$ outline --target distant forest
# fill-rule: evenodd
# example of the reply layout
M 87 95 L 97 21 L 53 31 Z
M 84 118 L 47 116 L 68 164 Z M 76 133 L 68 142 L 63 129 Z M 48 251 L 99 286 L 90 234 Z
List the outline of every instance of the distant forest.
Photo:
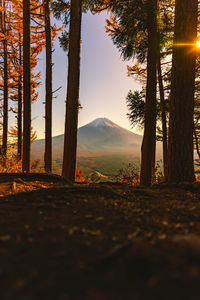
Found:
M 62 177 L 75 182 L 77 159 L 77 134 L 79 103 L 81 45 L 81 24 L 82 14 L 90 11 L 95 15 L 107 10 L 106 31 L 121 54 L 123 60 L 133 59 L 134 64 L 128 67 L 128 75 L 142 84 L 142 91 L 129 91 L 126 99 L 129 112 L 127 116 L 133 126 L 138 126 L 144 129 L 143 141 L 141 151 L 140 184 L 144 186 L 150 186 L 154 179 L 156 144 L 156 140 L 162 141 L 163 149 L 163 180 L 170 183 L 195 181 L 194 166 L 194 149 L 200 160 L 200 42 L 198 38 L 200 33 L 199 20 L 199 7 L 198 0 L 60 0 L 0 0 L 0 103 L 1 133 L 0 168 L 1 172 L 8 172 L 12 171 L 29 173 L 35 169 L 35 163 L 31 161 L 31 144 L 36 138 L 36 134 L 31 124 L 31 106 L 38 98 L 38 88 L 40 84 L 40 72 L 36 72 L 39 54 L 44 50 L 46 54 L 45 103 L 45 136 L 44 169 L 46 173 L 52 173 L 52 99 L 55 92 L 52 88 L 52 51 L 55 40 L 59 37 L 60 45 L 68 55 L 68 73 L 64 141 L 62 171 Z M 9 111 L 17 117 L 15 126 L 9 126 Z M 53 16 L 62 21 L 63 25 L 60 29 L 53 22 Z M 11 162 L 15 167 L 11 169 Z

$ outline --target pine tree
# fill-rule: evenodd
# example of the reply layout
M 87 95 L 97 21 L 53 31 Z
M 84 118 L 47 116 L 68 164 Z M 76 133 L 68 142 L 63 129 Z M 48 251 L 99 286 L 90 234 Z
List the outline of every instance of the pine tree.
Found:
M 45 112 L 45 171 L 49 174 L 52 170 L 52 55 L 51 34 L 50 13 L 49 4 L 50 0 L 44 0 L 44 7 L 45 23 L 45 27 L 46 49 L 46 91 Z
M 22 60 L 22 51 L 21 38 L 21 34 L 19 30 L 19 64 L 18 89 L 18 107 L 17 114 L 18 112 L 17 121 L 18 134 L 17 151 L 19 160 L 21 160 L 22 156 L 22 76 L 21 72 Z
M 196 52 L 194 44 L 196 44 L 197 32 L 198 0 L 176 0 L 175 21 L 173 56 L 172 75 L 171 100 L 170 107 L 169 136 L 168 165 L 168 181 L 171 182 L 192 181 L 195 179 L 194 175 L 193 152 L 193 124 L 194 102 L 195 78 L 195 68 Z M 182 43 L 186 45 L 179 46 Z
M 167 178 L 167 160 L 168 146 L 167 127 L 166 113 L 165 96 L 163 82 L 162 72 L 161 63 L 161 58 L 160 51 L 158 48 L 157 67 L 157 71 L 159 88 L 160 96 L 160 109 L 161 113 L 162 129 L 162 138 L 163 144 L 162 142 L 163 150 L 163 163 L 164 175 L 165 181 Z
M 144 68 L 144 62 L 146 65 L 147 54 L 149 42 L 147 40 L 148 23 L 147 18 L 149 12 L 151 15 L 152 7 L 149 11 L 149 1 L 139 1 L 120 1 L 112 2 L 113 7 L 111 8 L 112 14 L 109 20 L 107 20 L 107 31 L 111 36 L 114 43 L 119 49 L 125 59 L 135 57 L 135 63 L 133 67 L 128 67 L 128 74 L 139 80 L 143 85 L 143 90 L 147 76 L 146 68 Z M 159 121 L 161 116 L 163 141 L 164 154 L 165 174 L 166 172 L 167 140 L 166 115 L 166 108 L 164 94 L 163 77 L 161 67 L 161 59 L 172 53 L 169 46 L 171 41 L 173 29 L 172 23 L 173 17 L 173 0 L 169 1 L 159 1 L 158 10 L 157 8 L 155 14 L 158 21 L 158 32 L 156 40 L 157 40 L 157 49 L 155 49 L 155 38 L 154 41 L 154 46 L 155 58 L 157 55 L 157 71 L 160 90 L 160 108 L 156 110 L 156 103 L 150 106 L 153 111 L 154 109 L 154 116 L 152 120 L 150 116 L 149 122 L 155 128 L 155 112 L 157 113 L 157 117 Z M 131 122 L 133 117 L 142 122 L 143 114 L 139 119 L 135 113 L 137 108 L 141 108 L 138 105 L 131 116 Z M 132 92 L 133 98 L 129 92 L 127 100 L 128 99 L 134 102 L 136 94 Z M 153 152 L 152 158 L 152 167 L 154 170 L 155 156 Z M 146 171 L 142 171 L 144 167 L 144 162 L 141 171 L 146 174 Z M 146 163 L 149 161 L 150 157 L 145 159 Z M 146 125 L 147 131 L 151 128 Z M 149 97 L 150 93 L 148 91 L 147 96 Z M 150 156 L 150 153 L 147 149 L 147 152 Z M 160 115 L 160 109 L 162 112 Z M 155 152 L 155 144 L 154 149 Z
M 30 156 L 31 134 L 31 73 L 30 50 L 30 0 L 23 0 L 23 94 L 24 108 L 23 131 L 23 153 L 22 168 L 23 172 L 29 172 L 30 170 Z
M 4 95 L 3 102 L 3 134 L 2 149 L 5 155 L 7 151 L 8 133 L 8 58 L 7 39 L 7 26 L 6 9 L 6 5 L 5 0 L 3 0 L 3 5 L 2 22 L 2 26 L 3 34 L 5 35 L 5 39 L 3 41 L 3 45 L 4 61 L 4 65 L 3 84 Z
M 151 185 L 152 172 L 152 168 L 155 161 L 155 154 L 156 132 L 156 87 L 157 81 L 156 76 L 157 54 L 157 0 L 147 0 L 147 19 L 148 41 L 147 69 L 147 80 L 146 95 L 145 114 L 144 133 L 142 145 L 141 161 L 140 184 L 146 186 Z
M 75 178 L 76 162 L 77 140 L 78 115 L 79 99 L 79 91 L 80 69 L 80 54 L 81 32 L 82 4 L 82 0 L 71 0 L 70 17 L 69 45 L 68 64 L 68 82 L 67 89 L 66 112 L 65 126 L 64 143 L 64 150 L 63 161 L 62 176 L 74 182 Z

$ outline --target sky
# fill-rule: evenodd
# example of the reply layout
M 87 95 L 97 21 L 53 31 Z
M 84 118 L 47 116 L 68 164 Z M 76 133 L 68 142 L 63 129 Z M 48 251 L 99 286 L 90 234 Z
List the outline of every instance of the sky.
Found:
M 119 52 L 109 36 L 105 33 L 105 23 L 106 14 L 92 15 L 91 13 L 83 14 L 81 40 L 82 38 L 81 51 L 80 95 L 80 102 L 83 108 L 79 114 L 79 127 L 84 125 L 92 121 L 97 118 L 105 117 L 123 127 L 136 132 L 136 130 L 132 130 L 126 115 L 127 111 L 126 102 L 125 98 L 129 90 L 133 90 L 140 89 L 139 84 L 135 82 L 133 78 L 127 77 L 127 65 L 133 65 L 132 61 L 124 62 L 120 56 Z M 60 48 L 58 40 L 54 46 L 53 61 L 54 65 L 53 70 L 53 89 L 55 90 L 61 86 L 62 88 L 53 95 L 57 97 L 53 99 L 53 136 L 59 135 L 64 133 L 65 105 L 67 85 L 67 70 L 68 66 L 67 59 L 67 54 Z M 44 86 L 45 76 L 45 52 L 43 51 L 40 56 L 39 62 L 37 68 L 42 74 L 42 83 L 39 89 L 39 97 L 36 103 L 32 104 L 32 124 L 37 133 L 38 138 L 44 138 L 44 117 L 45 85 Z

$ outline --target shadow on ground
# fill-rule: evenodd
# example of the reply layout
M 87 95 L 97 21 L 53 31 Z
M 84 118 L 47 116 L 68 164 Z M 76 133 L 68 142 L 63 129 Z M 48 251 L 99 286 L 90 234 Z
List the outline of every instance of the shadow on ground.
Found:
M 200 185 L 163 186 L 147 189 L 117 184 L 97 184 L 89 185 L 61 186 L 1 197 L 0 202 L 0 293 L 1 299 L 101 299 L 199 299 L 200 271 Z

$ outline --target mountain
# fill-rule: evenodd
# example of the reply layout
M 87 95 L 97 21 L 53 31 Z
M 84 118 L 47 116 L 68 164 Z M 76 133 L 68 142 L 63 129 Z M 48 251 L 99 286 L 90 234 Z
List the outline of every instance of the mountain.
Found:
M 117 153 L 118 152 L 137 152 L 141 145 L 142 137 L 139 135 L 135 134 L 128 130 L 123 128 L 106 118 L 99 118 L 86 125 L 79 128 L 78 135 L 78 151 L 80 154 L 86 152 L 92 153 L 97 151 L 103 153 L 103 152 L 107 153 L 113 152 Z
M 128 130 L 123 128 L 106 118 L 98 118 L 84 126 L 80 127 L 78 131 L 78 156 L 88 156 L 105 155 L 115 153 L 131 153 L 137 156 L 141 155 L 140 154 L 140 149 L 142 140 L 142 136 L 135 134 Z M 52 138 L 53 152 L 53 159 L 62 159 L 63 147 L 64 135 L 59 135 Z M 32 148 L 32 152 L 33 158 L 40 158 L 41 160 L 44 150 L 44 139 L 34 141 Z

